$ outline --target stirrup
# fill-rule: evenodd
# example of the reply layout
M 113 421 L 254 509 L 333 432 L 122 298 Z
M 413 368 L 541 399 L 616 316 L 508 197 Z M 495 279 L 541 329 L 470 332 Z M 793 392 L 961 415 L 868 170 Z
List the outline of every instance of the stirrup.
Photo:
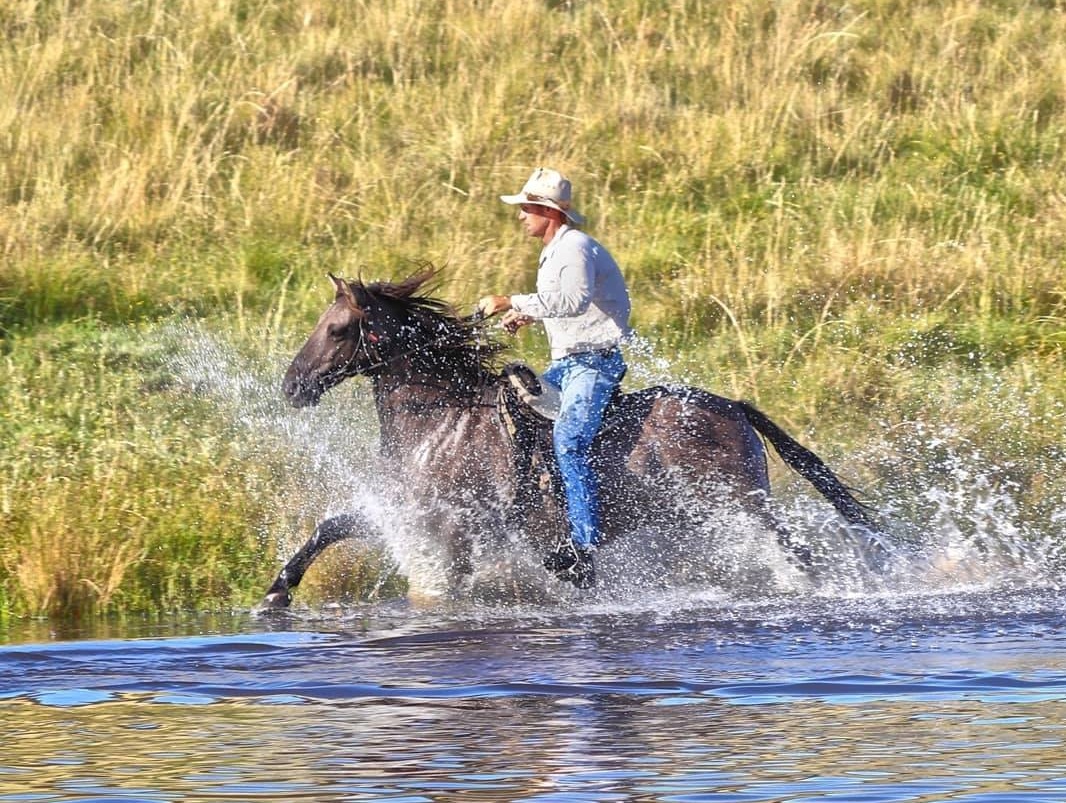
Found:
M 502 369 L 502 375 L 507 378 L 519 399 L 541 417 L 553 421 L 558 418 L 560 410 L 560 394 L 555 388 L 543 381 L 532 369 L 521 363 L 509 363 Z

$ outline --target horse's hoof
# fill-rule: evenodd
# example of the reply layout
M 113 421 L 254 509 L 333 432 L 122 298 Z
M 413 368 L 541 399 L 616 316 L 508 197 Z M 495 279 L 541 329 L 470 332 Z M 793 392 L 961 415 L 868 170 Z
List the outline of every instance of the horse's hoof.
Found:
M 567 540 L 557 544 L 555 548 L 545 556 L 542 562 L 545 569 L 561 579 L 567 579 L 567 574 L 579 561 L 578 551 L 571 541 Z
M 788 562 L 801 572 L 809 575 L 815 568 L 815 560 L 813 555 L 810 550 L 805 547 L 793 547 L 787 555 Z
M 567 579 L 579 590 L 588 590 L 592 588 L 596 585 L 596 579 L 594 567 L 591 558 L 580 562 L 576 565 Z
M 291 594 L 287 591 L 270 592 L 265 596 L 259 606 L 258 610 L 266 612 L 285 609 L 289 607 L 291 603 Z

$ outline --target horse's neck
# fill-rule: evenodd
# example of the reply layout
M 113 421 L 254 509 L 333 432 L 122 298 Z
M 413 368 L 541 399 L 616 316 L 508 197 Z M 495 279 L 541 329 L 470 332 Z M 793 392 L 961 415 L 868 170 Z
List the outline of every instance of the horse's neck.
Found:
M 381 432 L 382 453 L 400 456 L 405 452 L 423 449 L 437 441 L 448 438 L 461 440 L 466 437 L 487 418 L 496 418 L 496 387 L 487 381 L 479 387 L 456 388 L 430 377 L 405 376 L 401 377 L 377 377 L 374 382 L 374 394 Z
M 466 408 L 477 406 L 487 397 L 492 398 L 498 384 L 495 378 L 488 375 L 471 378 L 448 376 L 437 376 L 410 371 L 404 371 L 375 377 L 373 382 L 375 399 L 380 413 L 383 409 L 416 408 L 426 407 L 443 408 L 447 407 Z

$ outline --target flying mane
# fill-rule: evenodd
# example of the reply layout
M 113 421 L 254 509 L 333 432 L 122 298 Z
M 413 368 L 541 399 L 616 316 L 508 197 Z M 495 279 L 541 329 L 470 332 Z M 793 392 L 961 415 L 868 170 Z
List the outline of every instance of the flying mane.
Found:
M 365 283 L 361 280 L 347 280 L 348 285 L 368 315 L 369 328 L 377 337 L 404 344 L 399 356 L 410 359 L 412 372 L 440 377 L 450 375 L 459 381 L 459 388 L 466 389 L 482 386 L 499 375 L 500 355 L 509 348 L 488 334 L 482 321 L 474 316 L 461 317 L 451 305 L 435 297 L 437 269 L 429 267 L 399 282 L 379 281 Z M 383 350 L 378 341 L 383 360 L 394 356 Z

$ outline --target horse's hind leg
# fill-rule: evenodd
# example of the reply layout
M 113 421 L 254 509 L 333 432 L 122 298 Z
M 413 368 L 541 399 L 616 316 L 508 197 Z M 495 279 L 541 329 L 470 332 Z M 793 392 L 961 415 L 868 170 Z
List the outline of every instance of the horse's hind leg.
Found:
M 306 571 L 316 558 L 328 547 L 342 540 L 359 536 L 368 530 L 369 526 L 363 518 L 355 514 L 342 514 L 319 523 L 311 537 L 296 553 L 279 573 L 265 595 L 261 604 L 261 608 L 274 609 L 288 607 L 291 602 L 291 590 L 298 586 Z
M 799 567 L 804 570 L 810 569 L 813 565 L 815 561 L 811 551 L 807 545 L 797 542 L 793 537 L 789 529 L 779 523 L 774 527 L 779 545 L 787 551 L 798 561 Z
M 779 521 L 770 509 L 764 503 L 755 508 L 755 513 L 766 527 L 776 534 L 777 542 L 796 562 L 801 570 L 807 571 L 814 565 L 814 557 L 808 546 L 797 541 L 789 528 Z

